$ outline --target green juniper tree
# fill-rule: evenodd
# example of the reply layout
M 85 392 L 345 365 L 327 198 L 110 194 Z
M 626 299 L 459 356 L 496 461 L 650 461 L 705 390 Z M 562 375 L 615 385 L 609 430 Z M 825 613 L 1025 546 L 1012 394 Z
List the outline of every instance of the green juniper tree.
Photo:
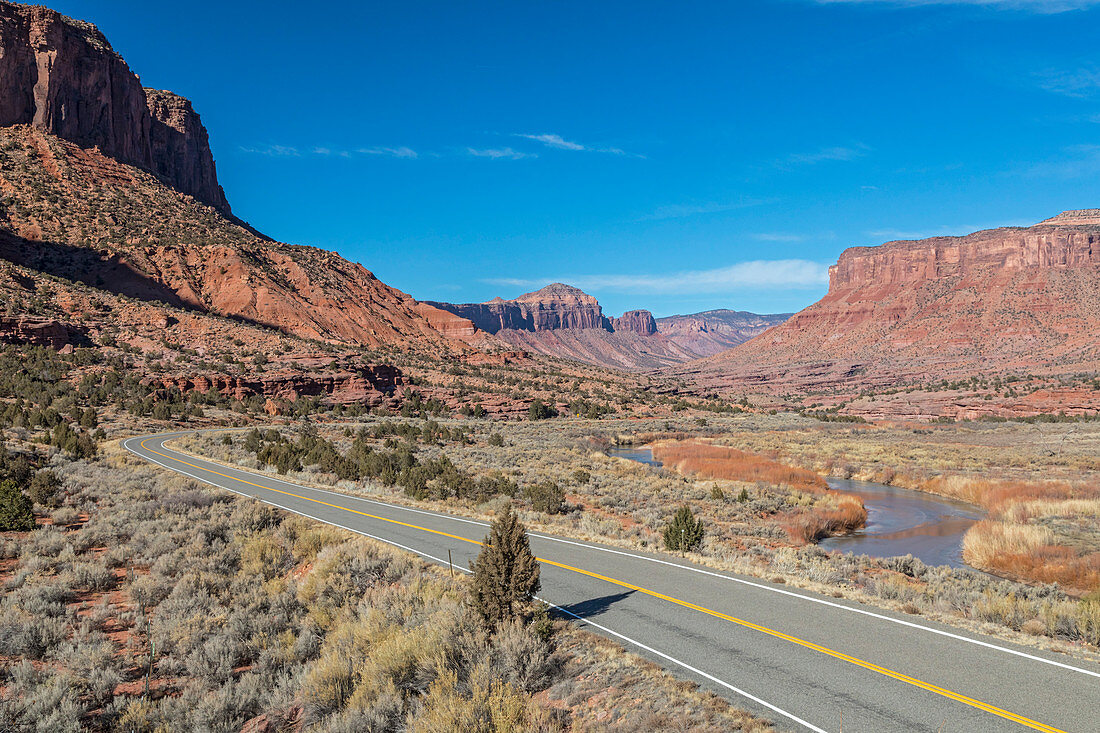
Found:
M 702 521 L 696 519 L 688 506 L 683 506 L 678 510 L 669 524 L 664 530 L 663 537 L 666 549 L 684 552 L 696 549 L 701 543 L 705 532 Z
M 537 560 L 531 551 L 525 527 L 519 521 L 511 506 L 507 505 L 490 526 L 490 531 L 476 560 L 471 566 L 473 573 L 472 602 L 475 610 L 490 628 L 494 628 L 517 617 L 526 622 L 532 614 L 531 601 L 540 587 L 540 570 Z
M 14 481 L 6 480 L 0 483 L 0 531 L 24 531 L 33 529 L 35 525 L 31 500 L 22 492 Z

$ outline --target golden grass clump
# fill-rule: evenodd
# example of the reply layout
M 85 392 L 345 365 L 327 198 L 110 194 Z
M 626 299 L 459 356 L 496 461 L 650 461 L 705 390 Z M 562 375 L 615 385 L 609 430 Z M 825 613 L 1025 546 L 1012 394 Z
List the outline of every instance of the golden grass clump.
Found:
M 768 458 L 728 447 L 688 441 L 660 442 L 653 445 L 653 456 L 668 466 L 686 474 L 694 474 L 705 478 L 740 481 L 754 483 L 760 481 L 774 485 L 814 492 L 828 490 L 827 483 L 822 477 L 808 469 L 790 466 Z

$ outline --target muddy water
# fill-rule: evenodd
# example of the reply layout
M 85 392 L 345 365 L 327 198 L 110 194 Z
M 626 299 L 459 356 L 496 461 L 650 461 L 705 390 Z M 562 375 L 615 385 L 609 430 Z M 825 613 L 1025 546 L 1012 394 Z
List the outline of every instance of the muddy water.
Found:
M 819 543 L 823 549 L 864 554 L 876 557 L 890 557 L 911 554 L 929 565 L 949 565 L 955 567 L 967 567 L 962 558 L 962 538 L 968 529 L 983 517 L 982 510 L 972 505 L 920 492 L 867 482 L 829 478 L 829 486 L 835 490 L 860 495 L 869 514 L 865 528 L 849 535 L 827 538 Z M 631 446 L 609 448 L 608 454 L 659 467 L 661 462 L 655 460 L 650 449 Z

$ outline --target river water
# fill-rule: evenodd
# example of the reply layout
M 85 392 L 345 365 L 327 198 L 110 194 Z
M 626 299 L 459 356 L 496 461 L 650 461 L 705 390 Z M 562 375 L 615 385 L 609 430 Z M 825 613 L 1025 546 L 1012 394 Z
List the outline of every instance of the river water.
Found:
M 869 514 L 865 527 L 851 534 L 827 538 L 818 544 L 824 549 L 870 555 L 876 557 L 890 557 L 910 554 L 930 565 L 948 565 L 954 567 L 967 567 L 962 558 L 962 539 L 967 530 L 984 516 L 982 511 L 973 505 L 921 492 L 867 482 L 832 478 L 827 481 L 833 490 L 860 495 Z M 662 463 L 654 459 L 651 449 L 633 446 L 617 446 L 608 450 L 608 454 L 659 467 Z

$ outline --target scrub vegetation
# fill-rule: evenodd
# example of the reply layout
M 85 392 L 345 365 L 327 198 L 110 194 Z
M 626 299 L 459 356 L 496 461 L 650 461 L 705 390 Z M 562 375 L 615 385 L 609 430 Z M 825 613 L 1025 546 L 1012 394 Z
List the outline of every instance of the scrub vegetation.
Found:
M 837 507 L 831 492 L 819 488 L 826 471 L 762 446 L 754 457 L 735 460 L 750 470 L 739 478 L 711 478 L 674 469 L 651 467 L 606 454 L 614 444 L 689 440 L 703 445 L 771 438 L 779 425 L 818 426 L 823 423 L 794 415 L 741 415 L 709 418 L 703 426 L 694 418 L 639 420 L 600 420 L 562 419 L 510 422 L 471 419 L 434 421 L 441 427 L 464 428 L 463 441 L 414 439 L 405 446 L 420 460 L 446 461 L 473 480 L 498 474 L 517 486 L 513 496 L 474 496 L 415 499 L 400 487 L 374 479 L 346 480 L 312 463 L 288 474 L 294 481 L 490 519 L 506 501 L 515 505 L 519 519 L 532 528 L 633 548 L 652 550 L 666 548 L 664 533 L 684 506 L 705 529 L 700 544 L 688 550 L 696 561 L 829 594 L 858 599 L 1009 638 L 1086 651 L 1100 644 L 1100 598 L 1076 596 L 1055 583 L 1025 584 L 947 567 L 930 567 L 911 557 L 888 560 L 826 552 L 789 531 L 791 518 Z M 376 433 L 424 431 L 429 422 L 376 418 L 364 423 L 316 426 L 321 437 L 331 441 L 337 453 L 345 455 L 362 439 L 381 451 L 392 437 L 373 437 Z M 173 447 L 246 468 L 262 468 L 255 454 L 246 450 L 238 432 L 227 442 L 222 434 L 208 433 L 177 438 Z M 560 503 L 549 512 L 538 498 L 555 486 L 561 493 Z M 301 426 L 286 425 L 276 428 L 288 443 L 300 440 Z M 762 466 L 787 478 L 771 484 L 758 473 Z M 825 425 L 830 429 L 851 430 L 851 426 Z
M 40 513 L 34 531 L 0 534 L 0 729 L 50 731 L 105 730 L 145 731 L 182 730 L 238 731 L 245 725 L 329 731 L 408 730 L 412 731 L 609 730 L 657 729 L 674 720 L 680 730 L 768 730 L 768 725 L 567 622 L 503 620 L 489 631 L 470 601 L 468 581 L 376 542 L 197 484 L 138 461 L 112 446 L 95 462 L 54 455 L 49 468 L 61 481 L 59 508 L 49 518 Z

